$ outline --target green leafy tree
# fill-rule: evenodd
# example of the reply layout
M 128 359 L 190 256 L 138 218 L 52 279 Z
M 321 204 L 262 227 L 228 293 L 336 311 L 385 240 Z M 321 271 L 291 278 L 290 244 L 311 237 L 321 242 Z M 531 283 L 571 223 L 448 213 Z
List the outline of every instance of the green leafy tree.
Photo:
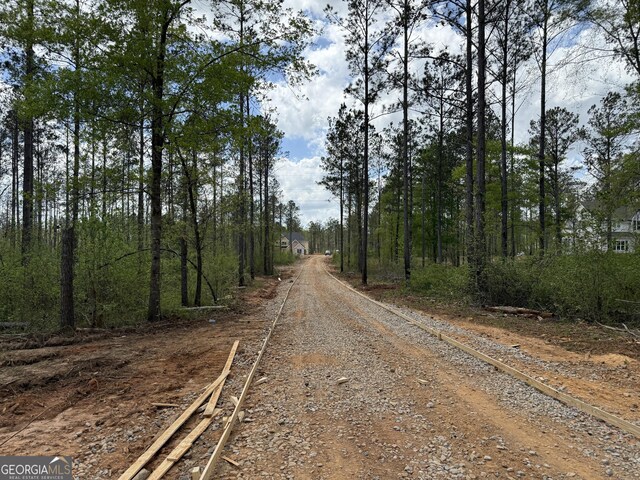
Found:
M 553 206 L 553 214 L 554 218 L 556 247 L 557 251 L 561 250 L 563 225 L 562 204 L 570 183 L 569 179 L 562 170 L 562 163 L 566 160 L 569 149 L 579 139 L 579 116 L 561 107 L 554 107 L 546 112 L 546 127 L 545 142 L 547 146 L 546 164 Z M 540 122 L 532 121 L 530 131 L 532 137 L 531 142 L 533 146 L 537 146 L 540 138 Z
M 606 241 L 607 247 L 611 250 L 613 241 L 613 211 L 625 201 L 625 194 L 629 186 L 623 175 L 625 154 L 628 148 L 630 136 L 634 134 L 633 125 L 629 116 L 629 107 L 627 99 L 617 92 L 610 92 L 601 102 L 599 106 L 594 105 L 588 110 L 589 119 L 585 128 L 581 130 L 580 137 L 585 144 L 583 152 L 589 173 L 596 179 L 596 197 L 598 201 L 598 214 L 605 222 Z
M 369 128 L 371 116 L 371 108 L 383 86 L 381 80 L 386 72 L 387 54 L 391 47 L 393 39 L 384 28 L 378 27 L 377 25 L 386 5 L 383 0 L 347 0 L 348 15 L 343 19 L 329 6 L 326 11 L 329 20 L 344 29 L 347 46 L 346 58 L 355 79 L 348 91 L 363 104 L 364 126 L 363 164 L 361 182 L 363 191 L 362 198 L 362 229 L 359 264 L 362 272 L 362 284 L 366 285 L 368 277 L 367 266 L 369 204 Z

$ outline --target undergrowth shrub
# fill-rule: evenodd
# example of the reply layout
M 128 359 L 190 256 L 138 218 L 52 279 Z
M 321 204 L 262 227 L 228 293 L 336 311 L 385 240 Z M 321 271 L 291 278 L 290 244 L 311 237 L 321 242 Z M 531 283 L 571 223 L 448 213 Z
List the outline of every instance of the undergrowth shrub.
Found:
M 469 296 L 469 270 L 465 267 L 455 267 L 447 265 L 437 264 L 426 264 L 424 268 L 418 267 L 413 269 L 411 273 L 410 291 L 426 295 L 438 299 L 458 302 L 468 300 Z
M 59 259 L 55 252 L 35 244 L 32 249 L 28 266 L 23 266 L 20 252 L 4 240 L 0 244 L 0 322 L 13 322 L 26 323 L 30 331 L 38 331 L 48 327 L 53 322 L 57 322 L 60 293 L 59 282 Z
M 640 254 L 621 254 L 594 251 L 584 253 L 559 256 L 549 255 L 543 258 L 527 258 L 505 261 L 496 261 L 487 266 L 487 288 L 483 299 L 487 303 L 495 305 L 499 304 L 549 310 L 557 314 L 567 317 L 601 321 L 640 322 Z

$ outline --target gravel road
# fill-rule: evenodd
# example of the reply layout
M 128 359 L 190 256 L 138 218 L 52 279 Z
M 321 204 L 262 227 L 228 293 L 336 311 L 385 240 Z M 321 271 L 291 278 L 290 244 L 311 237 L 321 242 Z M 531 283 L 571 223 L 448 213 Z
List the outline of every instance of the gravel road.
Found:
M 268 381 L 251 387 L 246 403 L 246 421 L 236 427 L 224 453 L 239 463 L 239 468 L 223 462 L 218 469 L 218 478 L 348 479 L 352 478 L 381 479 L 409 478 L 430 479 L 525 478 L 554 479 L 640 478 L 640 444 L 639 440 L 556 401 L 428 334 L 345 288 L 326 273 L 324 257 L 307 258 L 260 365 L 258 378 L 265 375 Z M 414 318 L 428 323 L 433 320 L 412 312 Z M 283 281 L 280 297 L 289 284 Z

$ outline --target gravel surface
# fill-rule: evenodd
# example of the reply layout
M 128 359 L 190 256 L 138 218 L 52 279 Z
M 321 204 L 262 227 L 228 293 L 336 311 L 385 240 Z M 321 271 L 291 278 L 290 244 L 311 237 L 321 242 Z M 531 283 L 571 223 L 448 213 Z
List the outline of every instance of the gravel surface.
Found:
M 240 464 L 237 468 L 222 461 L 217 470 L 218 478 L 278 478 L 291 479 L 358 478 L 377 479 L 410 478 L 430 479 L 523 478 L 557 479 L 568 478 L 640 479 L 640 446 L 637 439 L 561 403 L 432 336 L 352 292 L 325 274 L 321 256 L 306 261 L 301 277 L 294 286 L 256 377 L 266 376 L 268 381 L 251 387 L 245 406 L 247 420 L 236 427 L 224 453 Z M 478 337 L 472 346 L 503 359 L 510 356 L 550 368 L 545 362 Z M 210 430 L 200 442 L 201 458 L 194 454 L 181 468 L 183 479 L 193 465 L 203 465 L 219 434 Z M 457 333 L 457 327 L 403 310 L 417 320 L 445 332 Z M 224 395 L 238 395 L 244 381 L 240 372 L 225 390 Z M 264 315 L 274 315 L 288 286 L 285 282 Z M 247 372 L 252 362 L 249 354 L 241 371 Z

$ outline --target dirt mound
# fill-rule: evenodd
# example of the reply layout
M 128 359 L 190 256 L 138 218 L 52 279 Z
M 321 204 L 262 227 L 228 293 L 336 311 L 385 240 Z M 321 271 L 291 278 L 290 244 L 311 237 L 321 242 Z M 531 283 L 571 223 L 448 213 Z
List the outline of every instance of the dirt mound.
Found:
M 633 363 L 637 363 L 637 361 L 625 355 L 620 354 L 610 353 L 611 354 L 598 355 L 590 358 L 592 361 L 612 366 L 617 367 Z

